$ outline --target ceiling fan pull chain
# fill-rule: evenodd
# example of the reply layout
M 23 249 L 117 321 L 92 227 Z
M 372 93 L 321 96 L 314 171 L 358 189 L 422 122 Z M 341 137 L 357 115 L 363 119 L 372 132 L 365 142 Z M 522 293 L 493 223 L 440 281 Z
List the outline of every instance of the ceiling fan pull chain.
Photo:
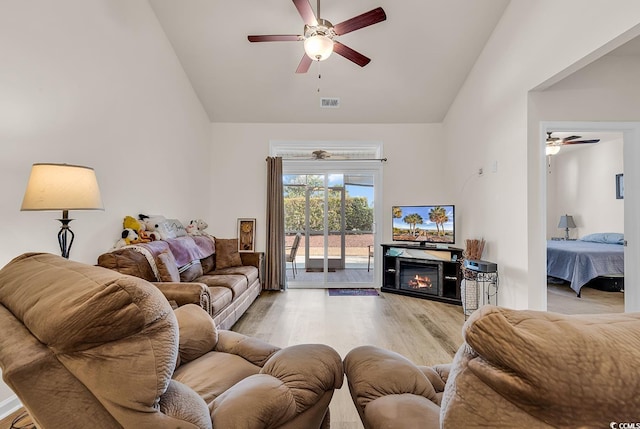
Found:
M 321 74 L 320 71 L 320 61 L 317 61 L 318 67 L 318 87 L 317 92 L 320 93 Z

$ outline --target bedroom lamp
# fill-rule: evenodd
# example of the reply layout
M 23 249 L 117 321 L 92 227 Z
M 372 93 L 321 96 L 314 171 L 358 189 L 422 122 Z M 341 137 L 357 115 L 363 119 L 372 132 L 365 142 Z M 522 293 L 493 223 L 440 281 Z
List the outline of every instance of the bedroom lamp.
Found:
M 69 223 L 74 219 L 69 219 L 69 210 L 104 210 L 94 169 L 87 167 L 67 164 L 35 163 L 32 168 L 20 211 L 39 211 L 62 210 L 62 218 L 58 219 L 61 223 L 58 239 L 62 256 L 68 259 L 70 250 L 74 239 L 74 234 L 69 227 Z
M 565 240 L 569 240 L 569 229 L 572 228 L 576 228 L 576 225 L 571 215 L 565 215 L 561 216 L 560 221 L 557 228 L 561 228 L 565 229 Z

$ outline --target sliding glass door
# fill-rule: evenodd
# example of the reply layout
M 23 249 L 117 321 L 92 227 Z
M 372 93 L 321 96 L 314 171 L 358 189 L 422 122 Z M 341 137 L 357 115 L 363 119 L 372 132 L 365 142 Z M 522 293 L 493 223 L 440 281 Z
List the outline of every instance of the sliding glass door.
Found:
M 377 172 L 334 167 L 329 169 L 323 166 L 323 162 L 284 167 L 284 197 L 287 267 L 287 281 L 289 287 L 375 287 L 375 210 Z

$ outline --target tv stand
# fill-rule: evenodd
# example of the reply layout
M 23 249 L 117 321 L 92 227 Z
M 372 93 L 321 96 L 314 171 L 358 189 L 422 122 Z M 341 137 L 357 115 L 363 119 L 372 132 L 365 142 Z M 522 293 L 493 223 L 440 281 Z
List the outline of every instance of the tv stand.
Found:
M 382 244 L 383 252 L 382 267 L 383 271 L 381 291 L 388 292 L 444 302 L 457 305 L 462 305 L 460 290 L 462 275 L 461 265 L 462 257 L 462 249 L 449 246 L 445 248 L 439 248 L 435 245 L 405 243 L 399 244 Z

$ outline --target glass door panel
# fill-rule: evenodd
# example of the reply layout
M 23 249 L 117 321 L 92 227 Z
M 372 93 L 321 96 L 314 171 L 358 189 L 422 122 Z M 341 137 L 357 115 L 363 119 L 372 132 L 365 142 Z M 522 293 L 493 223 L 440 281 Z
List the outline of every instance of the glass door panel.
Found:
M 287 278 L 289 287 L 371 287 L 375 278 L 374 259 L 374 175 L 362 173 L 347 174 L 346 172 L 332 173 L 325 172 L 313 174 L 284 174 L 285 225 L 287 252 L 292 249 L 296 236 L 300 235 L 299 244 L 294 259 L 287 253 Z

